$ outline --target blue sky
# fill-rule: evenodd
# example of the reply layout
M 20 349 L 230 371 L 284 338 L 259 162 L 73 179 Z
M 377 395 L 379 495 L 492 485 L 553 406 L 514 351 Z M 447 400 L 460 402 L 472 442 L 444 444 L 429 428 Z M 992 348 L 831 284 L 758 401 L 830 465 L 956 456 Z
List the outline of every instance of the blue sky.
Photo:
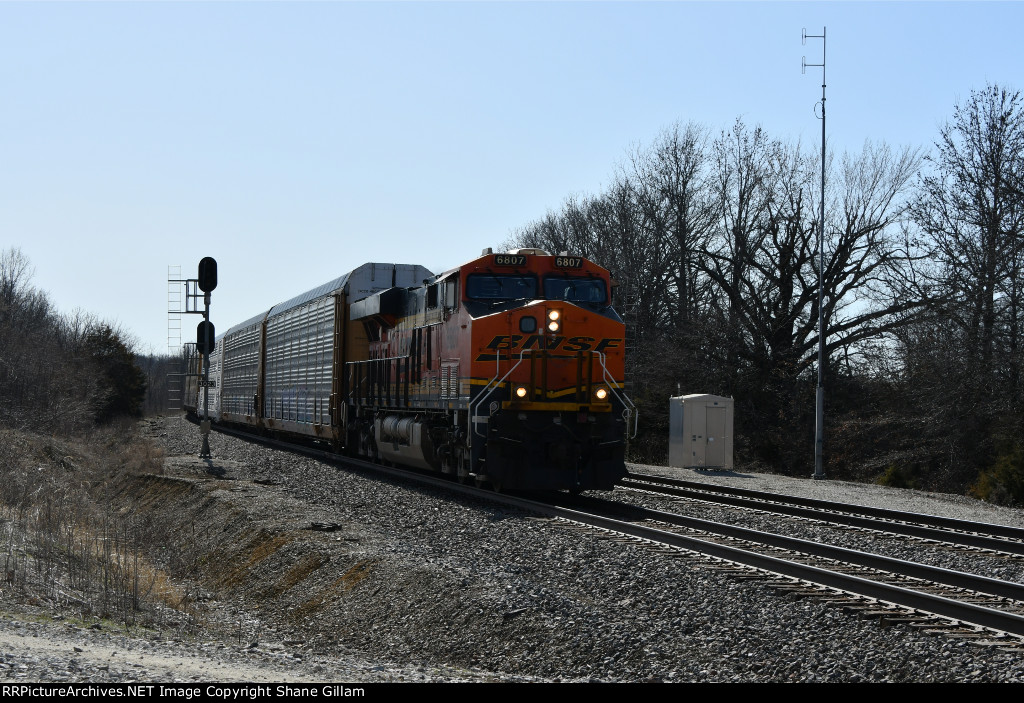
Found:
M 828 137 L 831 150 L 859 150 L 865 140 L 928 147 L 957 102 L 990 81 L 1024 90 L 1024 54 L 1018 47 L 1024 4 L 1013 2 L 466 2 L 0 2 L 0 249 L 19 247 L 35 267 L 34 285 L 48 292 L 61 311 L 82 308 L 133 332 L 143 351 L 167 351 L 166 267 L 178 264 L 191 277 L 203 255 L 219 260 L 219 281 L 210 314 L 219 331 L 368 261 L 417 263 L 439 272 L 469 259 L 575 194 L 594 194 L 608 184 L 628 153 L 676 121 L 701 123 L 715 134 L 738 119 L 816 149 L 821 127 L 812 110 L 821 93 L 821 69 L 800 70 L 801 57 L 820 64 L 821 40 L 801 44 L 801 28 L 815 35 L 827 27 Z M 185 319 L 186 337 L 198 319 Z

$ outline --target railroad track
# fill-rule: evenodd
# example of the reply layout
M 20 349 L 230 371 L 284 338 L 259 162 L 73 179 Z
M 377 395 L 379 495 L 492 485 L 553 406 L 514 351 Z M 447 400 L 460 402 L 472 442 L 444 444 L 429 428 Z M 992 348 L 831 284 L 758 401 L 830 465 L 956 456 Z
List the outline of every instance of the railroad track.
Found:
M 690 481 L 655 475 L 631 473 L 619 486 L 626 489 L 783 515 L 915 538 L 933 542 L 985 550 L 1009 555 L 1024 556 L 1024 529 L 1005 525 L 972 522 L 953 518 L 779 494 Z
M 552 524 L 583 530 L 604 538 L 642 545 L 661 557 L 702 555 L 712 567 L 739 578 L 759 580 L 778 591 L 801 597 L 810 596 L 865 616 L 922 628 L 930 632 L 970 638 L 978 643 L 1024 650 L 1024 585 L 726 524 L 621 503 L 605 498 L 559 494 L 546 500 L 503 494 L 453 482 L 447 478 L 396 467 L 384 466 L 221 428 L 229 434 L 359 469 L 371 471 L 514 508 L 550 520 Z
M 816 597 L 893 622 L 914 622 L 926 628 L 974 637 L 987 637 L 991 643 L 1024 648 L 1024 585 L 776 534 L 639 507 L 628 507 L 602 499 L 586 497 L 571 504 L 583 515 L 609 516 L 618 513 L 618 518 L 591 522 L 585 517 L 576 520 L 662 547 L 672 547 L 697 553 L 760 571 L 769 583 L 782 590 Z M 771 574 L 789 577 L 795 581 L 772 582 Z M 964 623 L 988 629 L 987 635 Z M 848 596 L 859 596 L 867 601 L 853 601 Z

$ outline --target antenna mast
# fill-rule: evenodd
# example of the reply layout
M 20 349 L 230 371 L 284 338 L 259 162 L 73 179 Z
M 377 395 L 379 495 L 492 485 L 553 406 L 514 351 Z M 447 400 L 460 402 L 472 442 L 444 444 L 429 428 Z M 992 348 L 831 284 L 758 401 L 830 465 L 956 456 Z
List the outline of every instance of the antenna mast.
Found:
M 824 402 L 824 356 L 825 338 L 823 288 L 823 280 L 824 258 L 823 254 L 826 164 L 826 147 L 825 96 L 826 82 L 825 78 L 826 32 L 824 26 L 822 35 L 808 35 L 806 29 L 802 29 L 802 43 L 806 45 L 806 38 L 822 38 L 822 62 L 818 64 L 807 64 L 806 57 L 802 57 L 802 73 L 805 73 L 808 66 L 822 68 L 821 122 L 822 126 L 821 149 L 821 194 L 818 245 L 818 332 L 819 336 L 818 353 L 818 365 L 816 401 L 815 466 L 813 479 L 825 479 L 823 468 Z

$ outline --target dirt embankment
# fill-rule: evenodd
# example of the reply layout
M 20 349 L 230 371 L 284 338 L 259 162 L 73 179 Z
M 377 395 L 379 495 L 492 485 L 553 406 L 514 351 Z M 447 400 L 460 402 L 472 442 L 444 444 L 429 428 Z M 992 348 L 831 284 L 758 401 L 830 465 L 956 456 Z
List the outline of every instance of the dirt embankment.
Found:
M 370 659 L 355 651 L 361 643 L 372 642 L 381 607 L 371 594 L 381 586 L 433 591 L 430 576 L 397 564 L 382 553 L 388 542 L 355 524 L 339 522 L 337 511 L 289 496 L 277 480 L 262 477 L 274 471 L 259 464 L 228 459 L 203 460 L 183 451 L 177 433 L 193 429 L 178 417 L 144 420 L 126 455 L 115 461 L 85 444 L 24 435 L 17 438 L 23 451 L 5 453 L 8 580 L 0 591 L 0 607 L 9 612 L 0 639 L 10 678 L 26 680 L 152 680 L 285 681 L 350 680 L 376 681 L 471 680 L 489 677 L 464 671 Z M 87 579 L 105 559 L 104 569 L 118 576 L 120 590 L 114 595 L 96 579 Z M 149 678 L 139 676 L 140 659 L 147 657 Z M 60 500 L 39 501 L 42 494 L 58 495 Z

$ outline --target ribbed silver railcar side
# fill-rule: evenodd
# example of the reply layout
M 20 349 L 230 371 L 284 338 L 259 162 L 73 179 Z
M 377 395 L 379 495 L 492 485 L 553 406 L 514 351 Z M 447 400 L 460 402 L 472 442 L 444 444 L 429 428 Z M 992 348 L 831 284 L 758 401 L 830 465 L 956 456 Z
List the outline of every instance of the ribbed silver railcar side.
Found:
M 328 295 L 300 306 L 291 308 L 268 318 L 266 328 L 265 384 L 264 417 L 277 421 L 298 423 L 304 425 L 330 425 L 331 372 L 333 361 L 333 345 L 335 325 L 335 297 Z
M 230 330 L 223 340 L 223 363 L 221 397 L 221 408 L 223 419 L 254 424 L 256 420 L 255 397 L 258 391 L 259 355 L 261 320 L 246 326 Z
M 183 408 L 200 416 L 204 415 L 205 400 L 204 391 L 202 385 L 202 356 L 191 346 L 186 361 L 186 371 L 184 387 Z M 211 382 L 209 393 L 209 416 L 214 420 L 220 419 L 222 374 L 223 364 L 222 338 L 217 338 L 215 345 L 215 350 L 210 359 L 210 369 L 209 378 Z
M 209 417 L 215 420 L 219 420 L 221 416 L 221 403 L 222 383 L 223 361 L 223 339 L 216 341 L 216 347 L 214 351 L 210 356 L 210 361 L 209 378 L 210 382 L 209 395 Z M 200 398 L 203 399 L 203 393 L 200 391 Z

